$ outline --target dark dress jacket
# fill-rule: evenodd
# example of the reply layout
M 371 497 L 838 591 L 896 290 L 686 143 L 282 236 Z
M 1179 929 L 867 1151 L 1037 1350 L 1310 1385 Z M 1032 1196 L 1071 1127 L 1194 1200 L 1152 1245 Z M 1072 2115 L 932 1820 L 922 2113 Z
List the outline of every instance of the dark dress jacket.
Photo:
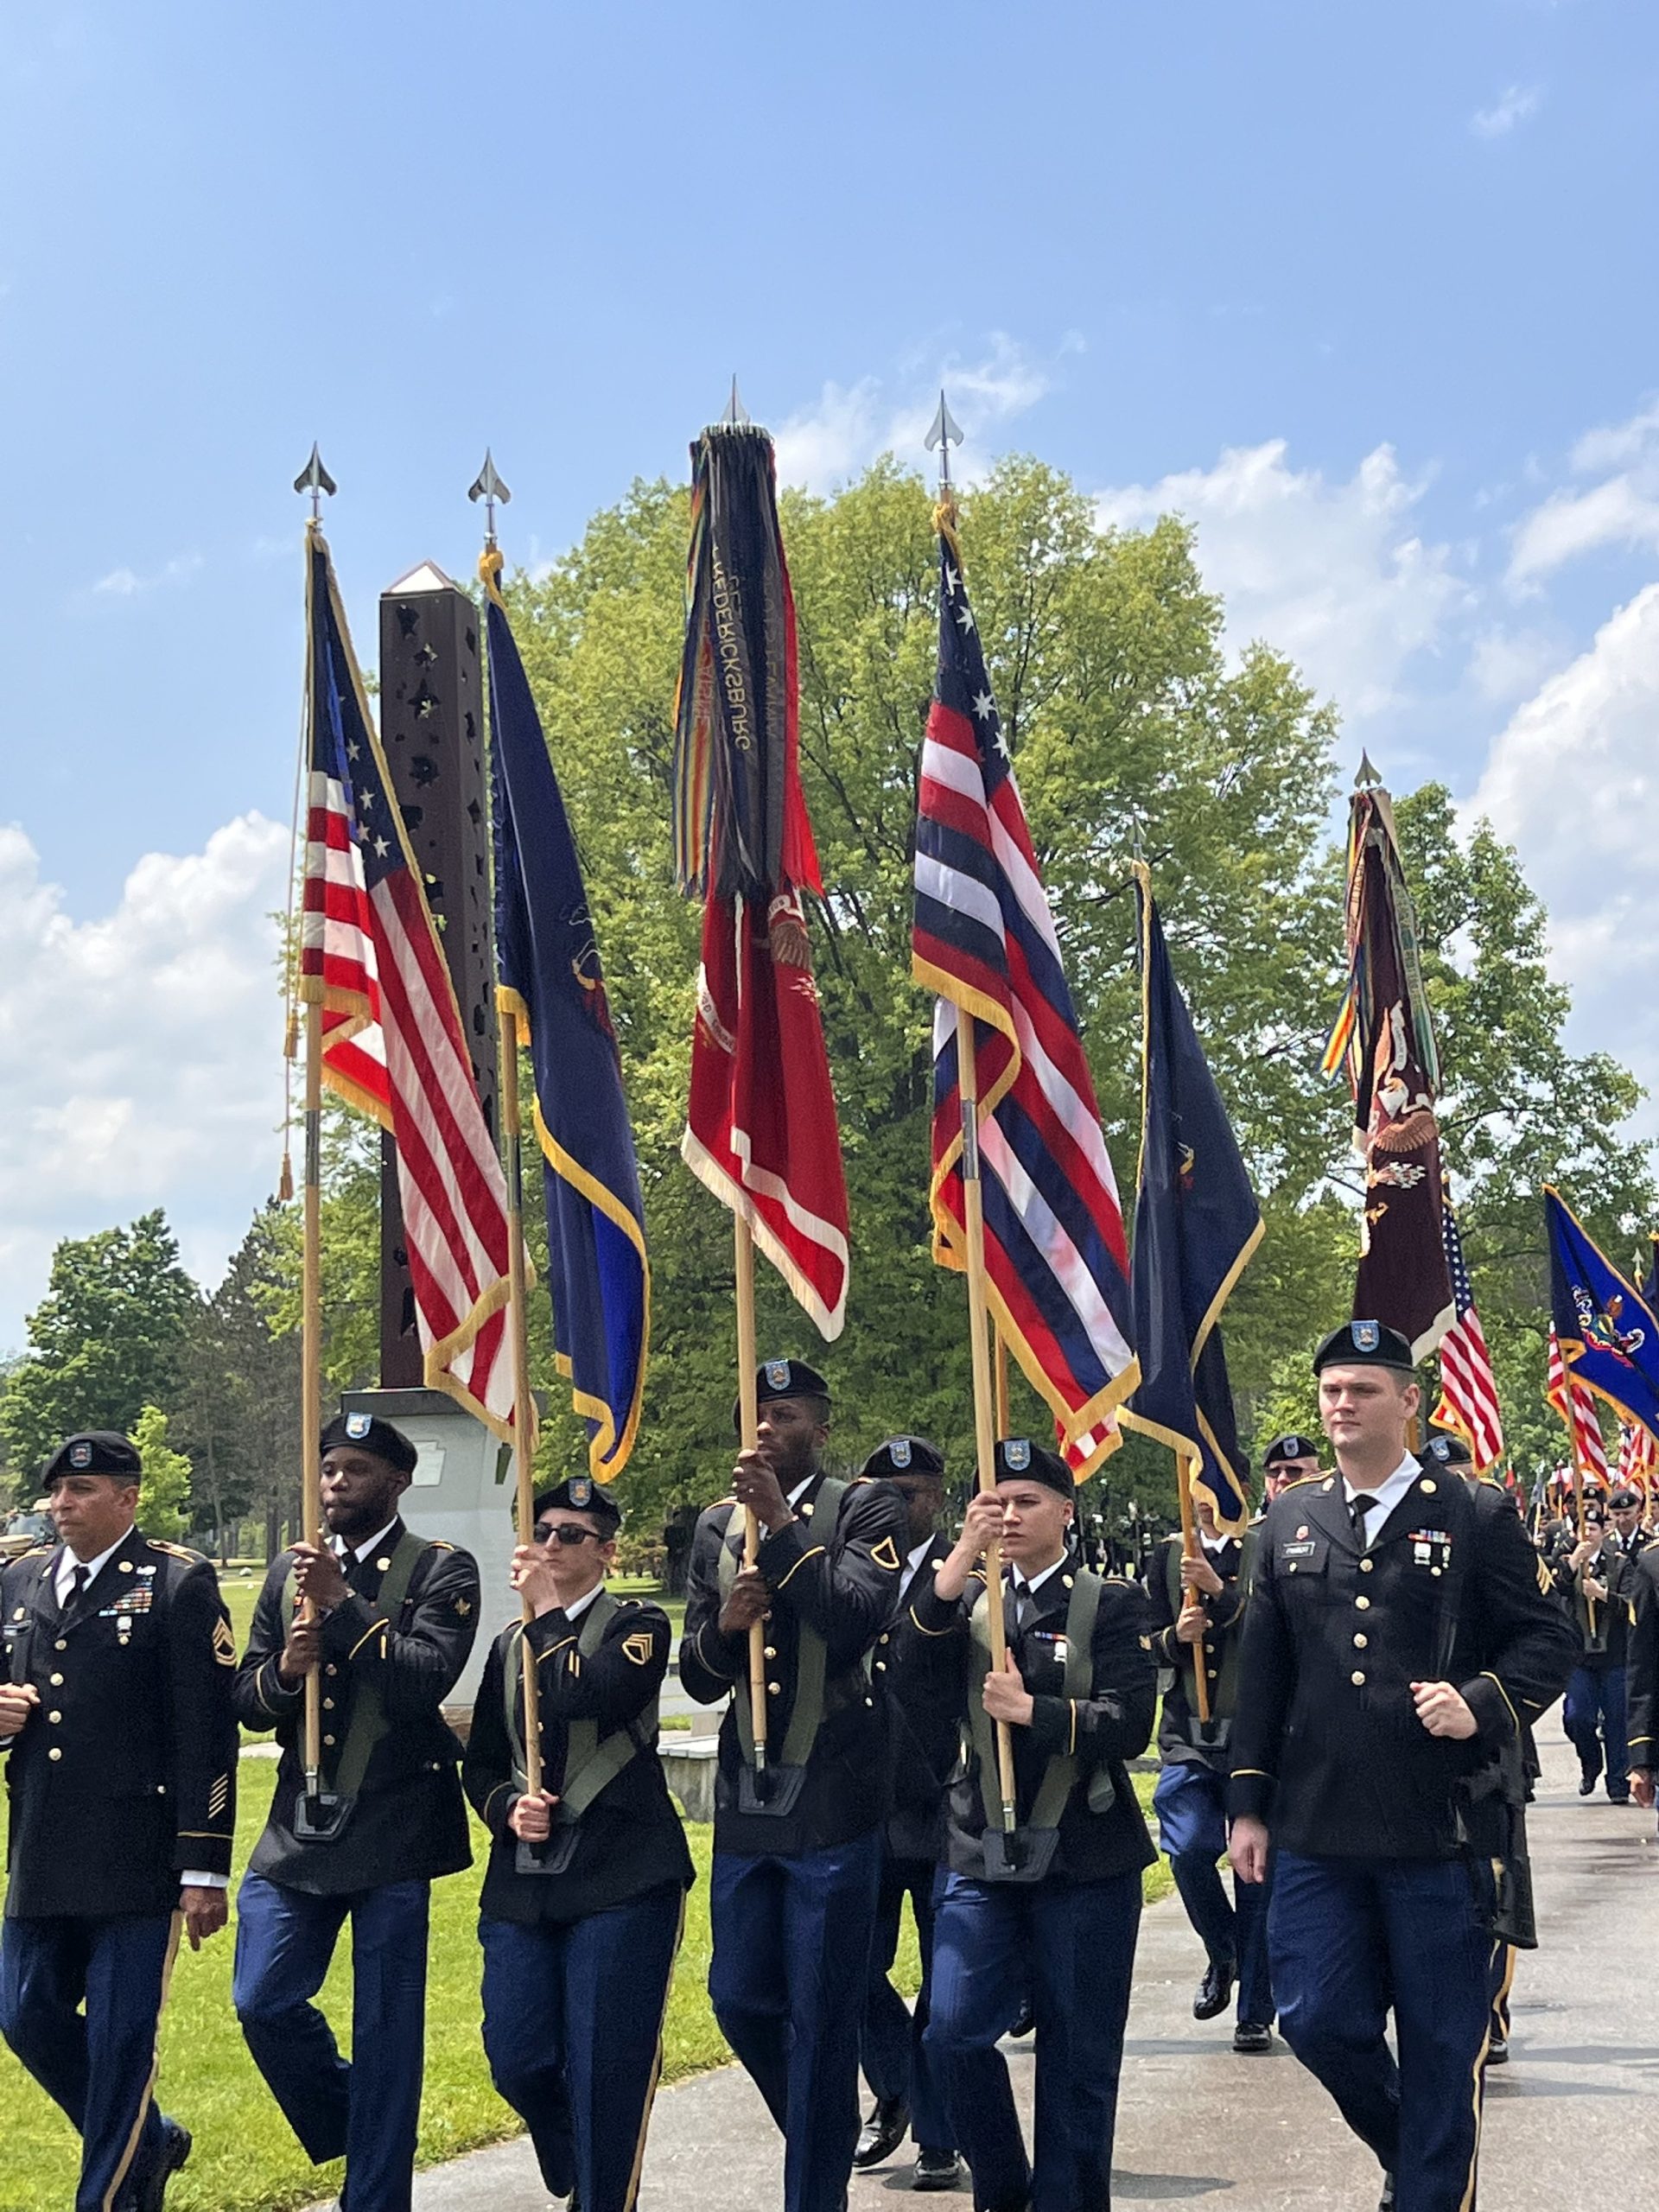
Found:
M 872 1676 L 887 1716 L 892 1762 L 891 1804 L 885 1839 L 887 1853 L 893 1859 L 936 1861 L 943 1853 L 948 1787 L 962 1758 L 959 1656 L 949 1640 L 925 1636 L 915 1625 L 906 1604 L 890 1627 L 883 1630 L 874 1648 Z M 906 1594 L 913 1600 L 928 1584 L 952 1547 L 947 1538 L 935 1535 Z
M 1156 1691 L 1145 1596 L 1140 1586 L 1112 1579 L 1103 1584 L 1091 1645 L 1091 1686 L 1088 1697 L 1072 1700 L 1065 1694 L 1065 1624 L 1076 1576 L 1068 1563 L 1049 1575 L 1034 1594 L 1024 1625 L 1016 1627 L 1011 1573 L 1002 1586 L 1007 1647 L 1035 1703 L 1031 1724 L 1011 1729 L 1019 1814 L 1028 1816 L 1052 1757 L 1076 1754 L 1078 1779 L 1060 1819 L 1056 1853 L 1046 1880 L 1082 1882 L 1104 1879 L 1143 1867 L 1156 1858 L 1125 1764 L 1145 1751 L 1152 1733 Z M 976 1572 L 958 1599 L 941 1599 L 934 1582 L 912 1586 L 911 1619 L 921 1636 L 948 1642 L 953 1655 L 958 1721 L 967 1721 L 972 1663 L 970 1619 L 973 1605 L 987 1603 L 982 1578 Z M 982 1874 L 986 1811 L 978 1759 L 969 1738 L 964 1770 L 950 1791 L 946 1856 L 951 1870 L 969 1876 Z M 1090 1810 L 1089 1783 L 1098 1771 L 1112 1784 L 1112 1802 L 1103 1813 Z
M 293 1558 L 285 1553 L 272 1563 L 257 1600 L 246 1649 L 235 1676 L 236 1717 L 251 1731 L 274 1731 L 283 1749 L 269 1820 L 250 1860 L 250 1870 L 281 1885 L 321 1896 L 346 1894 L 403 1880 L 429 1878 L 461 1870 L 472 1863 L 467 1819 L 458 1775 L 461 1745 L 440 1711 L 467 1662 L 478 1628 L 480 1582 L 471 1554 L 435 1540 L 418 1561 L 395 1620 L 378 1602 L 378 1591 L 405 1528 L 400 1517 L 366 1560 L 352 1561 L 346 1573 L 352 1593 L 321 1624 L 322 1783 L 327 1789 L 347 1743 L 356 1700 L 367 1688 L 378 1692 L 387 1726 L 370 1756 L 361 1789 L 339 1836 L 329 1841 L 301 1840 L 292 1829 L 296 1802 L 303 1791 L 303 1685 L 284 1686 L 277 1665 L 285 1640 L 283 1599 Z
M 1230 1726 L 1212 1728 L 1209 1743 L 1203 1740 L 1192 1690 L 1196 1647 L 1181 1642 L 1175 1630 L 1183 1607 L 1179 1573 L 1184 1545 L 1179 1532 L 1166 1539 L 1154 1555 L 1146 1579 L 1154 1657 L 1159 1665 L 1173 1670 L 1174 1679 L 1162 1698 L 1157 1745 L 1165 1764 L 1194 1764 L 1220 1774 L 1227 1773 L 1230 1761 Z M 1245 1541 L 1233 1538 L 1214 1551 L 1205 1549 L 1204 1558 L 1223 1580 L 1219 1594 L 1200 1593 L 1206 1623 L 1202 1647 L 1211 1721 L 1230 1724 L 1236 1717 L 1236 1681 L 1248 1584 Z
M 735 1712 L 728 1707 L 720 1732 L 715 1828 L 715 1850 L 737 1853 L 793 1855 L 846 1842 L 881 1824 L 887 1814 L 890 1765 L 887 1719 L 877 1705 L 866 1657 L 896 1616 L 906 1531 L 905 1507 L 898 1492 L 880 1480 L 855 1479 L 843 1492 L 832 1529 L 819 1529 L 814 1518 L 823 1474 L 803 1494 L 790 1523 L 762 1539 L 758 1562 L 772 1597 L 765 1626 L 769 1714 L 766 1749 L 773 1762 L 780 1759 L 795 1700 L 802 1627 L 821 1635 L 826 1645 L 825 1708 L 795 1808 L 786 1815 L 745 1813 L 738 1801 L 738 1773 L 744 1761 Z M 701 1704 L 748 1694 L 748 1637 L 721 1634 L 720 1554 L 728 1547 L 741 1559 L 744 1515 L 726 1499 L 701 1515 L 693 1541 L 680 1662 L 681 1686 Z
M 586 1612 L 572 1622 L 560 1608 L 533 1620 L 525 1633 L 536 1665 L 544 1789 L 556 1797 L 563 1784 L 571 1723 L 593 1721 L 601 1746 L 619 1731 L 633 1732 L 636 1747 L 629 1761 L 581 1815 L 570 1863 L 558 1873 L 526 1875 L 515 1871 L 518 1841 L 507 1822 L 521 1786 L 515 1747 L 522 1734 L 521 1707 L 508 1730 L 505 1684 L 523 1678 L 509 1675 L 506 1662 L 519 1624 L 512 1624 L 497 1637 L 486 1659 L 463 1764 L 466 1792 L 493 1838 L 480 1904 L 484 1917 L 524 1923 L 564 1923 L 667 1886 L 687 1887 L 694 1878 L 682 1821 L 669 1796 L 654 1730 L 645 1720 L 666 1674 L 671 1641 L 669 1618 L 658 1605 L 621 1599 L 607 1622 L 599 1648 L 585 1656 L 577 1649 Z
M 1633 1616 L 1627 1643 L 1627 1717 L 1630 1765 L 1646 1771 L 1659 1766 L 1659 1542 L 1649 1541 L 1628 1560 L 1628 1599 Z
M 9 1882 L 5 1909 L 8 1917 L 158 1915 L 175 1910 L 184 1872 L 229 1874 L 234 1829 L 238 1745 L 231 1698 L 234 1645 L 213 1567 L 192 1551 L 147 1539 L 135 1528 L 78 1598 L 60 1611 L 54 1587 L 60 1547 L 28 1553 L 0 1573 L 6 1678 L 35 1685 L 41 1703 L 10 1745 L 5 1764 L 10 1795 Z
M 1421 1470 L 1366 1551 L 1351 1525 L 1340 1476 L 1317 1477 L 1289 1487 L 1269 1508 L 1259 1533 L 1244 1629 L 1229 1813 L 1266 1819 L 1277 1847 L 1303 1855 L 1446 1858 L 1459 1852 L 1468 1785 L 1560 1694 L 1573 1663 L 1575 1638 L 1521 1521 L 1501 1491 Z M 1471 1707 L 1478 1732 L 1466 1741 L 1432 1736 L 1417 1718 L 1410 1683 L 1448 1680 Z

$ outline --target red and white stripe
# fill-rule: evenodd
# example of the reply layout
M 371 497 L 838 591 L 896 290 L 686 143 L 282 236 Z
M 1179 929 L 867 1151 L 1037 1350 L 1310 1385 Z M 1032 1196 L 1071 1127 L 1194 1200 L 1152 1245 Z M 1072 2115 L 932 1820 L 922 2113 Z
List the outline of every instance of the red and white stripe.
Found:
M 1568 1371 L 1553 1324 L 1548 1337 L 1547 1399 L 1567 1427 L 1571 1441 L 1576 1477 L 1607 1485 L 1610 1470 L 1592 1394 Z
M 1438 1347 L 1441 1394 L 1433 1417 L 1436 1425 L 1459 1432 L 1468 1443 L 1477 1471 L 1484 1473 L 1497 1464 L 1503 1453 L 1504 1445 L 1496 1381 L 1484 1331 L 1472 1305 L 1454 1321 Z
M 420 885 L 408 866 L 394 868 L 370 894 L 340 782 L 315 772 L 310 783 L 301 956 L 302 995 L 322 999 L 325 1084 L 390 1129 L 395 1140 L 406 1249 L 428 1385 L 447 1389 L 504 1436 L 510 1438 L 514 1389 L 505 1320 L 509 1243 L 505 1176 L 482 1111 L 450 982 Z

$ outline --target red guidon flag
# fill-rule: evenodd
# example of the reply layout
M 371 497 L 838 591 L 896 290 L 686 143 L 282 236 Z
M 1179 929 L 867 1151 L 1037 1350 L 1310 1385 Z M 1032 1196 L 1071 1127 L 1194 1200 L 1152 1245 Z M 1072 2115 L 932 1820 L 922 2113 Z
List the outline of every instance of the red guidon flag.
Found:
M 796 621 L 776 510 L 771 438 L 747 423 L 711 428 L 695 448 L 687 627 L 677 711 L 676 785 L 677 869 L 682 888 L 706 900 L 683 1160 L 714 1194 L 747 1222 L 755 1242 L 828 1339 L 841 1333 L 848 1292 L 849 1221 L 836 1118 L 801 893 L 823 888 L 798 774 Z
M 505 1328 L 509 1238 L 504 1173 L 482 1110 L 451 982 L 361 685 L 325 539 L 313 524 L 307 550 L 309 661 L 307 822 L 299 998 L 322 1007 L 324 1084 L 391 1131 L 395 1141 L 404 1230 L 426 1385 L 443 1390 L 511 1442 L 514 1383 Z

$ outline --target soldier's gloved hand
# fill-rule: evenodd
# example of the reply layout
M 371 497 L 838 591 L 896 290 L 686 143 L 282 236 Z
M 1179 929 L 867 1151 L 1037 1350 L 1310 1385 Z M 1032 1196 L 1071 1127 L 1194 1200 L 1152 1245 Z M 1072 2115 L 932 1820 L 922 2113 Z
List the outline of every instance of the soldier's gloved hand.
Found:
M 1418 1718 L 1431 1735 L 1440 1738 L 1463 1740 L 1474 1737 L 1478 1731 L 1475 1715 L 1463 1697 L 1450 1683 L 1441 1682 L 1414 1682 L 1411 1687 Z
M 741 1452 L 734 1468 L 733 1490 L 740 1507 L 752 1509 L 763 1527 L 773 1533 L 796 1517 L 781 1489 L 772 1463 L 762 1450 Z
M 1026 1686 L 1012 1652 L 1004 1652 L 1004 1673 L 987 1672 L 982 1694 L 985 1713 L 995 1721 L 1025 1726 L 1031 1726 L 1034 1710 L 1034 1700 Z
M 508 1815 L 508 1825 L 512 1834 L 521 1840 L 531 1843 L 545 1842 L 550 1835 L 552 1810 L 559 1801 L 544 1789 L 535 1796 L 521 1795 L 514 1800 Z
M 1631 1792 L 1636 1802 L 1643 1808 L 1652 1808 L 1655 1803 L 1656 1792 L 1654 1774 L 1651 1770 L 1634 1769 L 1630 1774 Z
M 0 1685 L 0 1738 L 10 1738 L 17 1735 L 27 1723 L 32 1710 L 39 1706 L 39 1694 L 33 1684 L 26 1683 Z
M 289 1688 L 297 1686 L 319 1663 L 321 1649 L 321 1624 L 315 1621 L 306 1621 L 296 1618 L 289 1628 L 278 1662 L 279 1677 Z
M 752 1625 L 765 1618 L 770 1608 L 771 1592 L 760 1568 L 740 1570 L 720 1615 L 719 1630 L 723 1636 L 746 1635 Z
M 291 1547 L 296 1560 L 293 1579 L 297 1599 L 309 1599 L 321 1613 L 332 1611 L 349 1598 L 351 1592 L 337 1555 L 332 1550 L 301 1542 Z

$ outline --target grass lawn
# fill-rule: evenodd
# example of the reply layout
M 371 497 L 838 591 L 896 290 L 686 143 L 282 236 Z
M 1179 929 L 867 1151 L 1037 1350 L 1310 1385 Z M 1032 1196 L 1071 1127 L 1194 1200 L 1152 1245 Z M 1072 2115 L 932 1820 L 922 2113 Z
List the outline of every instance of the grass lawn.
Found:
M 314 2169 L 296 2145 L 248 2057 L 229 2004 L 234 1925 L 197 1954 L 181 1951 L 162 2024 L 161 2098 L 194 2133 L 192 2163 L 168 2190 L 169 2212 L 283 2212 L 335 2194 L 342 2168 Z M 518 2132 L 517 2120 L 494 2094 L 481 2053 L 475 1871 L 434 1885 L 425 2082 L 419 2157 L 425 2165 Z M 0 2212 L 59 2212 L 73 2200 L 77 2159 L 73 2139 L 62 2116 L 0 2044 Z M 664 2080 L 673 2082 L 722 2063 L 729 2056 L 709 2007 L 705 1987 L 710 1950 L 706 1889 L 712 1831 L 696 1825 L 687 1830 L 698 1879 L 690 1897 L 685 1932 L 667 2018 Z M 263 1825 L 274 1772 L 267 1763 L 242 1762 L 236 1861 L 238 1875 Z M 321 1999 L 345 2045 L 350 2015 L 348 1946 L 344 1942 Z M 226 1595 L 240 1643 L 260 1578 L 226 1585 Z M 913 1935 L 907 1919 L 897 1978 L 908 1993 L 918 1975 Z M 1148 1902 L 1170 1889 L 1166 1865 L 1160 1858 L 1144 1878 Z M 1134 1777 L 1142 1807 L 1149 1807 L 1153 1777 Z M 474 1833 L 480 1863 L 486 1846 L 482 1830 Z

